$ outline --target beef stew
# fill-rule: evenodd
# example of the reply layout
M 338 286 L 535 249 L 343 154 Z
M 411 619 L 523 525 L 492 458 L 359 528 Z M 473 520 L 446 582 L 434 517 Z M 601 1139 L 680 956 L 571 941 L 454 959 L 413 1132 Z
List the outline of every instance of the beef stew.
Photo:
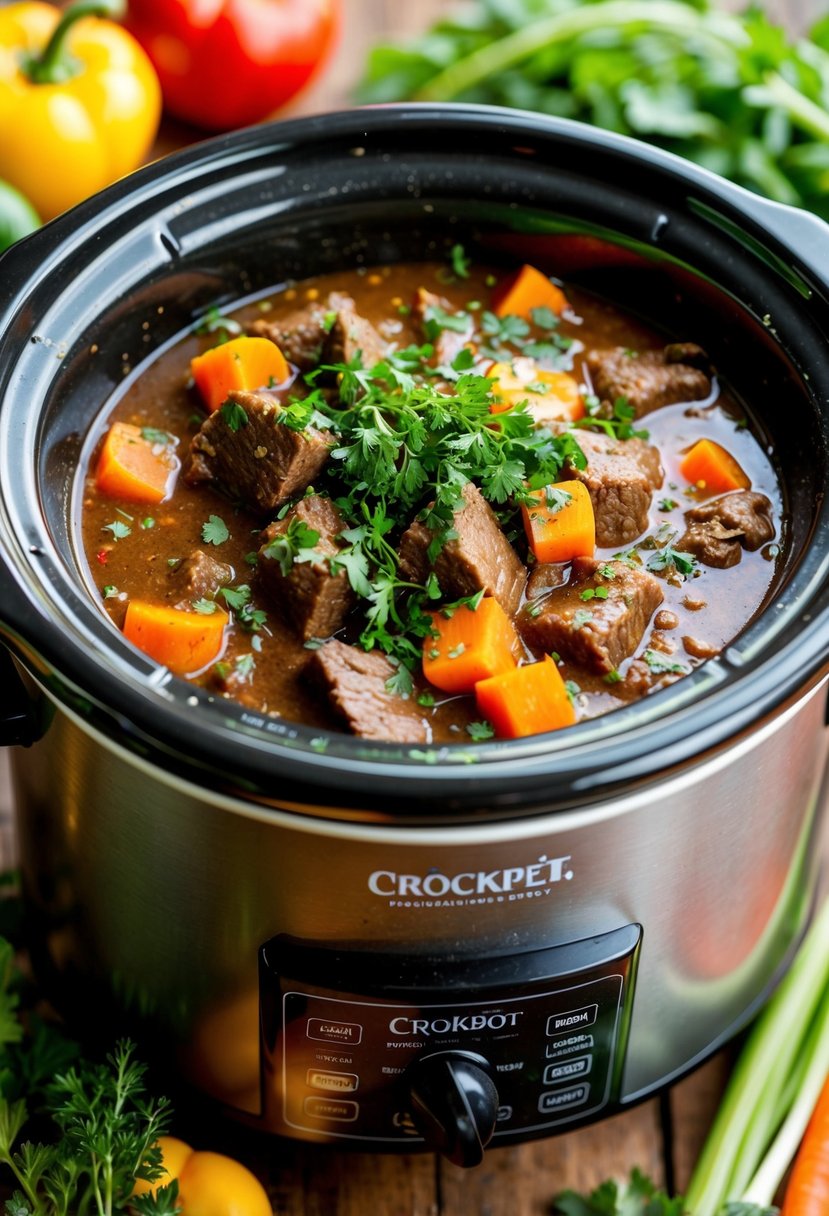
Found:
M 333 274 L 283 288 L 226 316 L 211 313 L 131 380 L 105 419 L 109 432 L 129 427 L 143 468 L 149 451 L 166 469 L 163 490 L 136 491 L 135 477 L 100 483 L 101 455 L 86 472 L 82 529 L 89 570 L 111 620 L 137 645 L 181 675 L 260 712 L 372 739 L 415 743 L 462 742 L 549 730 L 600 714 L 673 682 L 716 653 L 758 612 L 771 588 L 778 554 L 782 504 L 777 478 L 740 401 L 720 384 L 706 354 L 684 334 L 665 337 L 600 298 L 535 273 L 471 266 L 457 246 L 450 265 L 423 263 Z M 191 360 L 218 347 L 235 348 L 220 373 L 221 406 L 208 412 L 190 376 Z M 275 345 L 289 372 L 277 383 L 246 379 L 239 338 Z M 437 671 L 453 661 L 470 673 L 442 689 Z M 494 644 L 489 613 L 476 611 L 489 598 L 500 606 Z M 487 706 L 504 705 L 505 713 L 482 714 L 484 680 Z

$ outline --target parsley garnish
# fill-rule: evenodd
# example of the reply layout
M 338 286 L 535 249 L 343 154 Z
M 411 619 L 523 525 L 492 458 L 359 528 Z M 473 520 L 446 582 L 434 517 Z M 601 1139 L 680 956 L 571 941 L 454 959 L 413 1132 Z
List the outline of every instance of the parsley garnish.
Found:
M 237 321 L 224 316 L 218 306 L 211 306 L 202 318 L 193 325 L 193 332 L 198 335 L 217 334 L 220 345 L 229 340 L 231 336 L 236 336 L 242 333 L 242 327 Z
M 429 692 L 423 692 L 417 696 L 416 701 L 418 705 L 424 708 L 433 708 L 435 704 L 435 698 L 433 694 Z
M 248 415 L 242 406 L 231 400 L 227 400 L 220 408 L 219 412 L 231 432 L 236 433 L 243 427 L 248 425 L 249 421 Z
M 104 599 L 116 598 L 120 593 L 116 585 L 105 585 L 103 588 L 103 593 Z
M 194 611 L 201 614 L 208 615 L 213 614 L 217 609 L 217 605 L 215 601 L 204 598 L 201 598 L 192 602 L 192 606 Z
M 670 498 L 662 498 L 658 504 L 658 510 L 667 512 L 675 509 L 679 504 L 674 500 Z
M 593 619 L 593 615 L 592 611 L 579 609 L 574 613 L 571 628 L 574 631 L 581 629 Z
M 141 429 L 141 437 L 147 442 L 154 446 L 163 447 L 172 446 L 176 441 L 174 436 L 167 432 L 156 428 L 147 426 Z
M 619 682 L 623 679 L 618 669 L 613 669 L 603 677 L 605 683 L 611 685 Z
M 320 538 L 319 532 L 309 526 L 299 516 L 295 516 L 288 525 L 285 531 L 268 542 L 263 551 L 264 558 L 278 562 L 282 575 L 288 577 L 294 562 L 310 562 L 318 565 L 325 559 L 315 548 Z
M 103 526 L 102 530 L 110 531 L 113 537 L 116 541 L 125 538 L 131 534 L 132 529 L 126 524 L 119 520 L 115 520 L 110 523 Z
M 569 699 L 573 704 L 581 692 L 581 688 L 579 684 L 572 680 L 567 680 L 565 683 L 565 689 Z
M 454 244 L 451 250 L 451 263 L 454 274 L 459 278 L 465 279 L 469 277 L 469 270 L 471 263 L 471 259 L 466 256 L 464 248 L 461 244 Z
M 681 674 L 688 674 L 689 668 L 683 664 L 675 662 L 668 656 L 658 651 L 651 649 L 646 649 L 643 654 L 644 660 L 651 669 L 655 672 L 667 672 Z
M 224 543 L 229 539 L 230 533 L 224 521 L 218 516 L 211 514 L 207 522 L 202 525 L 201 534 L 203 542 L 214 545 L 219 545 Z
M 466 648 L 464 643 L 461 642 L 447 652 L 447 656 L 450 660 L 458 658 L 464 653 Z
M 580 594 L 581 601 L 589 601 L 594 599 L 605 600 L 608 598 L 608 588 L 600 586 L 596 588 L 585 588 Z
M 608 564 L 604 564 L 598 569 L 597 573 L 603 578 L 608 580 L 612 580 L 616 578 L 616 572 L 612 566 Z
M 456 312 L 450 313 L 437 304 L 429 304 L 424 311 L 423 330 L 430 342 L 434 342 L 443 330 L 447 330 L 464 334 L 470 328 L 471 320 L 465 312 Z
M 569 504 L 572 500 L 573 494 L 551 485 L 547 485 L 544 495 L 546 508 L 550 514 L 556 514 Z
M 229 587 L 221 587 L 218 594 L 222 596 L 229 608 L 239 612 L 249 601 L 251 596 L 251 590 L 249 585 L 244 584 L 235 588 Z
M 647 569 L 654 571 L 661 571 L 673 566 L 677 573 L 687 576 L 692 573 L 696 564 L 696 559 L 693 554 L 675 550 L 670 544 L 666 544 L 663 548 L 659 549 L 647 562 Z
M 156 521 L 153 517 L 148 516 L 141 521 L 140 526 L 143 530 L 150 530 L 155 527 Z
M 249 682 L 256 667 L 256 660 L 254 654 L 246 653 L 237 657 L 234 664 L 234 671 L 240 682 Z
M 496 735 L 494 728 L 490 722 L 485 720 L 468 723 L 466 727 L 466 732 L 472 740 L 478 742 L 487 740 L 492 738 Z
M 599 430 L 603 430 L 609 437 L 621 440 L 636 438 L 645 440 L 649 439 L 649 432 L 644 429 L 635 430 L 633 426 L 636 417 L 634 407 L 630 405 L 626 397 L 620 396 L 614 401 L 611 418 L 603 418 L 593 415 L 588 411 L 589 416 L 574 423 L 575 427 Z

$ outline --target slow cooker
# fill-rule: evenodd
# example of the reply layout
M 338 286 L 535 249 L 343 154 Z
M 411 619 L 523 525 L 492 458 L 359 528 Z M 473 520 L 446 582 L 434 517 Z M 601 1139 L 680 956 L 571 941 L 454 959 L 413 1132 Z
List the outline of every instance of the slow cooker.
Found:
M 437 1148 L 462 1165 L 479 1161 L 483 1147 L 540 1137 L 614 1112 L 654 1092 L 695 1065 L 747 1023 L 784 970 L 809 916 L 815 880 L 814 836 L 824 796 L 829 625 L 829 515 L 824 497 L 829 446 L 829 230 L 818 219 L 762 200 L 671 155 L 567 121 L 472 106 L 358 110 L 236 132 L 150 166 L 71 211 L 3 257 L 0 278 L 0 629 L 5 645 L 1 732 L 11 751 L 23 880 L 40 973 L 62 1009 L 88 1020 L 92 1009 L 167 1051 L 190 1084 L 250 1126 L 304 1140 L 398 1150 Z M 98 610 L 80 555 L 75 478 L 94 417 L 141 365 L 204 310 L 316 272 L 433 256 L 458 239 L 478 255 L 527 260 L 600 292 L 675 334 L 702 342 L 753 412 L 785 485 L 785 544 L 773 593 L 761 613 L 720 655 L 665 691 L 557 734 L 463 748 L 378 745 L 261 716 L 177 679 L 129 646 Z

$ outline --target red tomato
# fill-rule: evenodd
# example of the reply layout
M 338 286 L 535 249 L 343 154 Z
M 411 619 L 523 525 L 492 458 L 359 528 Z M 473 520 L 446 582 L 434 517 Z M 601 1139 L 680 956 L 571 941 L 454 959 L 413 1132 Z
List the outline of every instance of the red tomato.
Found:
M 339 24 L 339 0 L 130 0 L 125 24 L 147 52 L 160 78 L 166 110 L 179 118 L 209 130 L 226 130 L 260 121 L 291 99 L 307 82 L 331 49 Z

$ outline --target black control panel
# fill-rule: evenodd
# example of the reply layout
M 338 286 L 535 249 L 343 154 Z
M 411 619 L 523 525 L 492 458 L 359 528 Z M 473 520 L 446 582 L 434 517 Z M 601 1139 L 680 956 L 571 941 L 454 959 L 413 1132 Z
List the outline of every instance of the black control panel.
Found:
M 277 937 L 261 950 L 261 973 L 265 1113 L 268 1126 L 281 1134 L 306 1139 L 356 1141 L 371 1147 L 443 1147 L 440 1128 L 472 1119 L 482 1126 L 481 1142 L 528 1139 L 594 1116 L 617 1097 L 625 1051 L 641 929 L 630 924 L 606 934 L 567 945 L 484 959 L 406 957 L 362 951 L 332 950 Z M 460 1163 L 472 1164 L 469 1148 L 452 1149 Z

